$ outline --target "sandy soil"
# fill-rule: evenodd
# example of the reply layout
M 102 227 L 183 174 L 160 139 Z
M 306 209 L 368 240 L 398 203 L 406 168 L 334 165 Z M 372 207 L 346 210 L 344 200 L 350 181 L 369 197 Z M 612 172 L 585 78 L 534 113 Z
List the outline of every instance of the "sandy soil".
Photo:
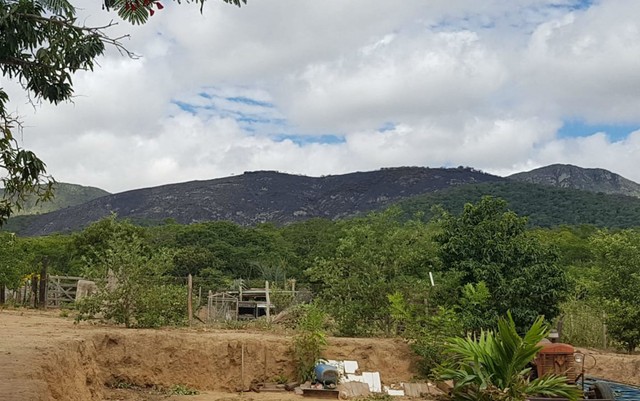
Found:
M 57 311 L 0 310 L 0 401 L 98 401 L 102 400 L 141 401 L 182 401 L 243 400 L 247 401 L 298 400 L 303 398 L 291 393 L 236 393 L 241 389 L 247 389 L 253 380 L 262 381 L 284 376 L 292 379 L 294 375 L 290 352 L 290 338 L 285 335 L 262 332 L 192 329 L 136 330 L 85 324 L 77 325 L 69 318 L 61 318 Z M 405 342 L 389 339 L 331 338 L 325 358 L 357 360 L 362 371 L 379 371 L 384 384 L 392 384 L 411 380 L 415 374 L 414 357 Z M 633 384 L 640 385 L 640 357 L 590 350 L 584 351 L 595 358 L 586 358 L 587 375 Z M 201 390 L 201 394 L 194 396 L 169 396 L 146 390 L 153 386 L 168 388 L 178 384 Z M 131 385 L 139 386 L 142 390 L 119 389 Z
M 75 325 L 71 318 L 59 318 L 59 312 L 44 312 L 24 310 L 0 310 L 0 401 L 60 400 L 79 401 L 110 399 L 115 400 L 127 392 L 127 400 L 137 398 L 153 400 L 154 395 L 141 392 L 113 391 L 105 387 L 105 383 L 117 388 L 119 383 L 144 387 L 155 385 L 166 388 L 179 384 L 203 391 L 203 395 L 184 398 L 193 401 L 224 399 L 262 400 L 285 399 L 283 394 L 232 393 L 243 388 L 247 390 L 253 380 L 262 381 L 278 377 L 295 377 L 291 359 L 289 337 L 265 332 L 255 332 L 197 329 L 136 330 L 83 324 Z M 324 356 L 331 359 L 348 359 L 357 360 L 362 371 L 379 371 L 385 385 L 410 380 L 415 375 L 413 354 L 405 343 L 399 340 L 332 338 Z M 165 395 L 155 399 L 168 399 Z M 292 395 L 294 400 L 301 397 Z

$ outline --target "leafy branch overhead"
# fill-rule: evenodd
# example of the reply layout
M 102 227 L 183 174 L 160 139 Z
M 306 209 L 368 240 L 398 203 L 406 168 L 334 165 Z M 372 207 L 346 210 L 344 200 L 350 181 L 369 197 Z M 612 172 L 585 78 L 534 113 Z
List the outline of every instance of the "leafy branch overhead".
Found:
M 142 24 L 146 22 L 150 16 L 153 16 L 156 10 L 162 10 L 164 7 L 160 1 L 152 0 L 104 0 L 104 4 L 103 7 L 107 10 L 115 10 L 121 18 L 134 24 Z M 246 0 L 221 0 L 226 3 L 238 6 L 239 8 L 242 4 L 246 4 Z M 202 12 L 204 6 L 205 0 L 185 0 L 185 3 L 192 3 L 199 4 L 201 12 Z M 182 2 L 181 0 L 175 0 L 178 4 Z
M 135 57 L 121 42 L 124 37 L 113 37 L 108 34 L 108 30 L 115 22 L 100 26 L 86 26 L 78 21 L 76 6 L 67 0 L 0 0 L 0 70 L 4 78 L 17 81 L 32 101 L 45 101 L 55 104 L 68 100 L 74 95 L 72 75 L 79 70 L 92 71 L 97 58 L 103 54 L 106 46 L 113 46 L 126 56 Z M 9 97 L 4 88 L 0 86 L 0 169 L 4 170 L 4 175 L 0 177 L 0 183 L 4 190 L 4 197 L 0 201 L 0 224 L 6 221 L 15 209 L 19 210 L 27 194 L 35 194 L 39 201 L 46 201 L 53 196 L 54 179 L 46 174 L 46 164 L 33 153 L 20 147 L 17 140 L 15 131 L 22 132 L 19 117 L 8 112 Z M 103 4 L 107 11 L 114 10 L 124 20 L 134 24 L 144 24 L 155 10 L 164 8 L 160 1 L 146 0 L 106 0 Z M 223 2 L 239 6 L 247 0 L 223 0 Z M 205 0 L 185 1 L 200 4 L 202 10 Z

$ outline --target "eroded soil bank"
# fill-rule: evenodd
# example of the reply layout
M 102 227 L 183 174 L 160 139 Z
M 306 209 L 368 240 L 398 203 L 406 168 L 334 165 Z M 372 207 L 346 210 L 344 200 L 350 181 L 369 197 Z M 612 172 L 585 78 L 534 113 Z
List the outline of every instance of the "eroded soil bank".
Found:
M 230 392 L 249 387 L 252 381 L 294 376 L 289 337 L 261 332 L 189 330 L 134 330 L 74 324 L 68 319 L 58 318 L 55 314 L 24 311 L 0 311 L 0 400 L 15 401 L 68 401 L 102 400 L 105 395 L 105 384 L 118 385 L 156 386 L 168 388 L 178 384 L 201 390 L 220 392 Z M 384 383 L 394 383 L 410 380 L 415 374 L 413 367 L 414 358 L 408 346 L 400 340 L 332 338 L 325 354 L 326 358 L 358 360 L 362 371 L 379 371 Z
M 135 398 L 124 389 L 122 398 L 118 394 L 118 390 L 110 390 L 106 385 L 126 387 L 132 385 L 143 387 L 157 386 L 166 388 L 181 385 L 207 392 L 199 396 L 159 398 L 165 400 L 274 400 L 274 394 L 233 394 L 236 390 L 249 387 L 252 381 L 285 377 L 293 379 L 293 367 L 289 337 L 265 332 L 228 331 L 197 329 L 134 330 L 102 326 L 74 325 L 72 320 L 58 317 L 58 312 L 42 312 L 23 310 L 0 310 L 0 401 L 99 401 L 105 399 L 150 400 L 154 397 Z M 331 338 L 329 347 L 325 354 L 326 358 L 357 360 L 362 371 L 379 371 L 383 382 L 389 384 L 410 380 L 415 375 L 414 358 L 408 346 L 400 340 Z M 640 386 L 640 355 L 626 355 L 587 350 L 596 360 L 595 367 L 591 358 L 587 360 L 588 375 Z

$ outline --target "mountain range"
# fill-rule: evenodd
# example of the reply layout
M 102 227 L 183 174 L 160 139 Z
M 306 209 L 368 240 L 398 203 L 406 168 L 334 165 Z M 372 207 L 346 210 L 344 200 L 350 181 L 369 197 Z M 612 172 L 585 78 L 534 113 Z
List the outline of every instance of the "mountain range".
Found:
M 269 171 L 247 172 L 242 175 L 202 181 L 194 181 L 135 190 L 102 196 L 45 214 L 12 218 L 6 228 L 28 236 L 74 231 L 113 213 L 139 224 L 158 224 L 168 219 L 183 224 L 224 219 L 246 226 L 262 223 L 286 224 L 315 217 L 338 219 L 382 209 L 398 202 L 407 212 L 428 211 L 434 204 L 445 204 L 452 209 L 460 208 L 465 202 L 474 201 L 484 194 L 491 194 L 505 198 L 516 212 L 539 217 L 531 220 L 537 225 L 576 224 L 591 224 L 621 227 L 640 224 L 640 185 L 608 171 L 599 169 L 585 169 L 568 165 L 553 165 L 504 178 L 470 168 L 439 168 L 403 167 L 320 177 L 310 177 Z M 576 212 L 567 217 L 567 207 Z

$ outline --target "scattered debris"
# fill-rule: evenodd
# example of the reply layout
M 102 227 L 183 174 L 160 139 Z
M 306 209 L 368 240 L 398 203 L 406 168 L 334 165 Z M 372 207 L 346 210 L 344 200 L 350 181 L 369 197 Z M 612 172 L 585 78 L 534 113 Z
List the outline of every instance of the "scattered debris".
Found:
M 357 398 L 368 397 L 370 394 L 369 386 L 365 383 L 361 382 L 345 382 L 338 385 L 338 389 L 340 392 L 342 398 Z
M 379 372 L 360 372 L 358 362 L 346 360 L 342 361 L 336 360 L 319 360 L 314 370 L 315 377 L 314 382 L 307 382 L 294 389 L 295 393 L 308 397 L 335 399 L 356 399 L 369 397 L 373 394 L 384 394 L 395 397 L 403 397 L 420 398 L 442 394 L 441 390 L 434 384 L 428 382 L 408 383 L 399 383 L 383 386 Z
M 336 389 L 332 389 L 316 388 L 310 387 L 312 388 L 303 388 L 302 391 L 304 397 L 308 397 L 328 399 L 340 399 L 340 391 Z
M 439 391 L 434 386 L 429 383 L 420 382 L 418 383 L 403 383 L 403 387 L 405 395 L 409 397 L 421 397 L 425 395 L 430 395 L 434 394 Z

